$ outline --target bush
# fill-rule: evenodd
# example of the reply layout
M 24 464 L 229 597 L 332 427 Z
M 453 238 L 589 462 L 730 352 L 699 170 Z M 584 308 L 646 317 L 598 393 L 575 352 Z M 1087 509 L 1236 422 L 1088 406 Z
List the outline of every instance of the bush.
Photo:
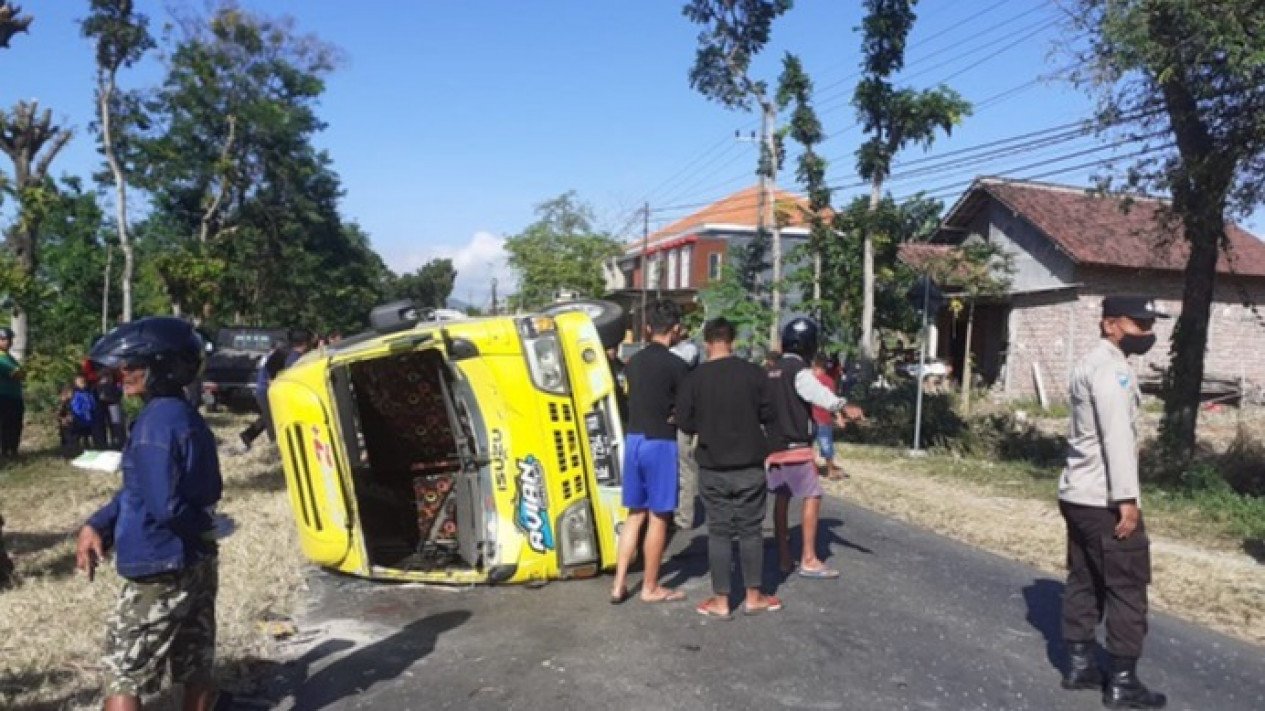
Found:
M 850 425 L 846 437 L 849 442 L 896 447 L 910 447 L 913 441 L 917 390 L 915 383 L 907 383 L 892 389 L 872 392 L 855 401 L 865 409 L 867 422 Z M 932 444 L 959 436 L 965 428 L 965 421 L 957 414 L 955 398 L 950 394 L 924 392 L 922 419 L 922 442 Z
M 1245 426 L 1240 425 L 1232 442 L 1225 452 L 1217 458 L 1217 468 L 1227 484 L 1237 493 L 1257 497 L 1265 496 L 1265 443 L 1253 437 Z
M 1022 420 L 1009 411 L 983 413 L 964 418 L 957 412 L 957 395 L 949 393 L 924 393 L 922 433 L 923 442 L 933 448 L 966 457 L 1020 461 L 1044 467 L 1061 465 L 1066 453 L 1066 438 L 1047 434 L 1029 422 Z M 849 441 L 907 448 L 912 442 L 916 404 L 916 385 L 910 384 L 873 394 L 862 405 L 866 410 L 868 421 L 849 430 Z
M 1240 426 L 1234 439 L 1224 452 L 1218 453 L 1207 450 L 1198 453 L 1192 461 L 1185 462 L 1169 456 L 1159 440 L 1149 440 L 1143 444 L 1140 459 L 1140 475 L 1143 480 L 1174 491 L 1191 493 L 1224 491 L 1228 493 L 1254 497 L 1265 497 L 1265 444 L 1250 433 L 1245 426 Z

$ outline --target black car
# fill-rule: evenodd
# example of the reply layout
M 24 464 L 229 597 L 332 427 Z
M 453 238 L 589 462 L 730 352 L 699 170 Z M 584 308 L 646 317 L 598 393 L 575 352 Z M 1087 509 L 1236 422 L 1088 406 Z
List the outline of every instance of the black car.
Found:
M 287 336 L 286 330 L 281 328 L 237 327 L 224 327 L 216 332 L 204 371 L 202 388 L 204 404 L 213 409 L 222 406 L 255 407 L 254 397 L 257 375 L 262 359 L 275 344 L 283 343 Z

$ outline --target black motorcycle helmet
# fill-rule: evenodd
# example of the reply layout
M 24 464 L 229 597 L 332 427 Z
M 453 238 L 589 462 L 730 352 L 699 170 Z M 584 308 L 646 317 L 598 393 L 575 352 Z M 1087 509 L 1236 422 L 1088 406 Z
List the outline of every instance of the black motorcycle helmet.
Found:
M 190 323 L 178 318 L 153 316 L 121 325 L 107 334 L 93 346 L 88 358 L 94 363 L 108 369 L 143 367 L 147 369 L 146 391 L 149 396 L 180 396 L 183 388 L 199 376 L 203 367 L 204 345 L 201 337 Z
M 816 355 L 818 348 L 819 328 L 813 320 L 805 317 L 798 317 L 788 322 L 783 328 L 781 334 L 781 350 L 786 353 L 794 353 L 809 362 Z

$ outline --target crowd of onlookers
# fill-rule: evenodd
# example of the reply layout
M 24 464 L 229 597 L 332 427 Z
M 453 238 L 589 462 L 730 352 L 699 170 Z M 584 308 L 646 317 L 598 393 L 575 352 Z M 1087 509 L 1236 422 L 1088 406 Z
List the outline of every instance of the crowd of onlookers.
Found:
M 751 616 L 782 609 L 781 599 L 764 592 L 762 523 L 768 497 L 773 498 L 774 535 L 780 572 L 812 579 L 835 579 L 840 574 L 817 556 L 815 542 L 823 492 L 813 444 L 827 462 L 825 476 L 842 477 L 833 465 L 833 428 L 863 417 L 861 410 L 837 394 L 837 382 L 826 372 L 839 366 L 818 352 L 818 324 L 807 318 L 794 318 L 781 329 L 782 352 L 767 357 L 764 369 L 734 352 L 735 326 L 721 316 L 703 324 L 704 359 L 696 348 L 684 348 L 679 306 L 662 300 L 647 308 L 645 330 L 648 344 L 631 357 L 619 376 L 627 383 L 622 502 L 629 512 L 621 532 L 610 602 L 620 604 L 632 597 L 627 573 L 639 552 L 645 565 L 640 597 L 647 604 L 685 600 L 684 591 L 659 585 L 661 559 L 673 527 L 688 529 L 696 525 L 694 499 L 701 498 L 709 530 L 708 555 L 714 593 L 695 608 L 700 615 L 732 620 L 731 594 L 732 543 L 738 540 L 742 611 Z M 793 499 L 802 507 L 802 544 L 798 556 L 791 550 L 788 513 Z

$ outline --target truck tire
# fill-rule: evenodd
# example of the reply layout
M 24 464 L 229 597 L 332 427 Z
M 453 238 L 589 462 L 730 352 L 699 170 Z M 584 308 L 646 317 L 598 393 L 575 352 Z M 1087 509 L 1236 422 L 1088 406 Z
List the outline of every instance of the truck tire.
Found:
M 602 300 L 579 299 L 551 304 L 541 309 L 542 315 L 553 316 L 570 312 L 579 312 L 587 314 L 593 322 L 604 348 L 616 348 L 624 339 L 626 327 L 625 311 L 620 305 L 613 302 Z

